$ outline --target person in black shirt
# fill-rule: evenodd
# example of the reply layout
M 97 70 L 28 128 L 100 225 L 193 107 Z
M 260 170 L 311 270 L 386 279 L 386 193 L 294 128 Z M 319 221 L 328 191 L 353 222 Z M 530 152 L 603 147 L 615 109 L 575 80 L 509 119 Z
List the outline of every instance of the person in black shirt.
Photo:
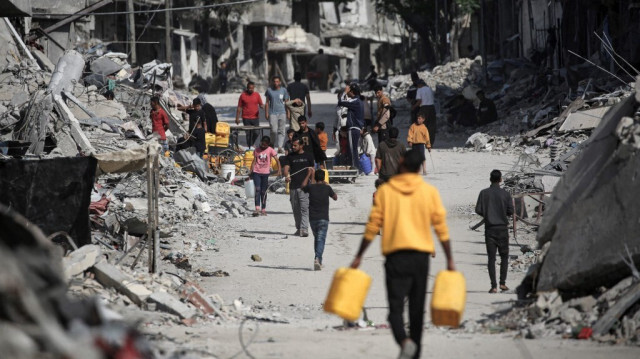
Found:
M 177 109 L 184 112 L 188 115 L 189 119 L 189 124 L 188 133 L 191 134 L 197 122 L 202 122 L 205 132 L 207 132 L 206 116 L 202 108 L 202 103 L 199 98 L 195 98 L 192 102 L 192 105 L 188 106 L 177 106 Z
M 218 120 L 217 114 L 215 109 L 212 104 L 208 103 L 205 96 L 201 94 L 197 97 L 201 102 L 202 110 L 205 115 L 205 120 L 207 132 L 215 134 L 216 127 Z
M 203 155 L 205 150 L 206 144 L 205 135 L 205 131 L 201 122 L 197 122 L 192 134 L 191 135 L 190 139 L 192 146 L 196 148 L 196 152 L 201 158 Z
M 296 231 L 294 235 L 298 235 L 302 237 L 308 237 L 308 227 L 309 195 L 301 190 L 303 181 L 310 179 L 313 175 L 314 171 L 314 159 L 312 155 L 304 151 L 300 138 L 296 137 L 292 140 L 292 148 L 293 152 L 286 156 L 284 171 L 286 181 L 289 182 L 290 196 L 290 200 L 294 216 Z
M 298 121 L 301 129 L 297 132 L 297 136 L 301 139 L 304 151 L 311 154 L 315 162 L 319 164 L 324 169 L 324 163 L 326 160 L 326 156 L 324 152 L 321 148 L 316 132 L 312 130 L 308 127 L 308 122 L 305 116 L 299 116 Z
M 302 191 L 309 194 L 309 218 L 310 224 L 314 237 L 314 247 L 315 253 L 314 266 L 314 270 L 321 270 L 323 261 L 323 254 L 329 221 L 329 197 L 335 201 L 338 197 L 329 185 L 324 181 L 325 177 L 325 170 L 317 170 L 314 175 L 315 183 L 308 185 L 309 177 L 306 178 L 302 185 Z
M 508 224 L 508 216 L 514 215 L 514 207 L 510 193 L 499 187 L 502 180 L 502 173 L 498 170 L 493 170 L 490 175 L 490 187 L 481 191 L 478 198 L 475 210 L 477 214 L 483 217 L 485 222 L 485 240 L 488 257 L 488 267 L 491 284 L 491 288 L 489 293 L 497 293 L 496 275 L 495 271 L 496 249 L 501 256 L 500 273 L 500 289 L 505 292 L 509 289 L 506 285 L 506 281 L 508 266 L 509 245 Z
M 307 116 L 311 119 L 312 115 L 309 87 L 301 82 L 302 76 L 300 72 L 294 72 L 294 81 L 287 86 L 287 90 L 289 94 L 291 100 L 300 99 L 306 107 L 307 112 Z

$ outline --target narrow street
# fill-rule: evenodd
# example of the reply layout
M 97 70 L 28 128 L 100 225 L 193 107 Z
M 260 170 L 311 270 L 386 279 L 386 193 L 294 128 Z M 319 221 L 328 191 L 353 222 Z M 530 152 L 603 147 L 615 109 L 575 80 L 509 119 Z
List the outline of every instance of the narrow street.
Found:
M 384 282 L 383 261 L 378 238 L 368 250 L 361 268 L 374 278 L 365 306 L 369 319 L 381 328 L 339 330 L 342 319 L 323 312 L 322 308 L 334 271 L 339 267 L 349 265 L 359 245 L 371 204 L 375 176 L 358 177 L 356 184 L 331 184 L 340 199 L 331 203 L 329 232 L 325 252 L 325 268 L 319 272 L 313 271 L 313 236 L 302 238 L 290 235 L 295 231 L 288 195 L 270 193 L 268 197 L 268 216 L 222 220 L 211 225 L 218 227 L 216 241 L 219 251 L 200 252 L 191 258 L 195 267 L 227 271 L 231 276 L 224 278 L 202 278 L 200 284 L 207 292 L 220 295 L 226 305 L 233 307 L 233 300 L 241 299 L 243 305 L 256 307 L 289 323 L 270 323 L 247 321 L 242 332 L 246 343 L 255 333 L 256 337 L 247 350 L 256 358 L 338 358 L 349 357 L 388 358 L 397 355 L 397 347 L 386 324 L 387 306 Z M 485 318 L 517 298 L 513 292 L 525 273 L 510 271 L 507 284 L 511 289 L 510 293 L 488 294 L 489 285 L 483 231 L 475 232 L 467 229 L 479 219 L 471 215 L 479 191 L 488 185 L 488 174 L 494 168 L 508 170 L 516 160 L 515 156 L 473 152 L 459 153 L 443 148 L 432 151 L 435 169 L 429 164 L 430 173 L 425 179 L 439 189 L 447 212 L 456 268 L 464 273 L 467 283 L 467 304 L 464 320 L 473 322 Z M 513 339 L 517 332 L 490 335 L 435 328 L 428 321 L 424 336 L 424 357 L 530 358 L 535 357 L 558 358 L 600 358 L 604 355 L 614 355 L 618 358 L 637 358 L 637 348 L 598 346 L 591 342 L 566 341 L 549 339 L 533 340 Z M 238 335 L 240 323 L 200 322 L 191 327 L 177 326 L 155 326 L 147 329 L 149 333 L 159 333 L 174 340 L 176 345 L 186 347 L 191 351 L 209 353 L 219 358 L 249 358 L 242 351 Z M 312 93 L 315 114 L 312 123 L 323 119 L 330 124 L 336 95 Z M 431 264 L 429 288 L 436 273 L 445 268 L 444 255 L 437 255 Z M 216 106 L 232 103 L 229 95 L 211 97 Z M 511 255 L 521 255 L 518 247 L 511 241 Z M 262 258 L 261 263 L 250 260 L 254 253 Z M 408 126 L 399 124 L 405 135 Z

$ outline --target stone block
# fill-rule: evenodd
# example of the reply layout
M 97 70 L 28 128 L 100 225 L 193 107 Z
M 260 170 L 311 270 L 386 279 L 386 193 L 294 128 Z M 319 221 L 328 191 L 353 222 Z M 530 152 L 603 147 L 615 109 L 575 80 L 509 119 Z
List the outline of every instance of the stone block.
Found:
M 90 268 L 94 266 L 99 259 L 102 251 L 98 245 L 85 245 L 62 259 L 64 274 L 66 280 L 70 280 L 73 276 L 81 274 Z
M 93 271 L 95 274 L 95 279 L 101 284 L 106 287 L 112 287 L 122 294 L 126 296 L 139 306 L 153 293 L 146 288 L 146 287 L 138 283 L 130 276 L 122 271 L 117 267 L 104 261 L 98 263 L 93 267 Z
M 182 319 L 187 319 L 192 317 L 196 315 L 195 311 L 177 298 L 168 293 L 164 292 L 156 292 L 151 294 L 147 300 L 148 301 L 156 304 L 156 310 L 162 311 L 179 316 Z

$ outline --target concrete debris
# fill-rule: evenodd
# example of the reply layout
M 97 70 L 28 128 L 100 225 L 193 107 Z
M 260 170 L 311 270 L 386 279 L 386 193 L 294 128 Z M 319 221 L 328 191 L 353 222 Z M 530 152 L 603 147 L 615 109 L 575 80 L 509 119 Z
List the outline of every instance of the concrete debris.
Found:
M 148 301 L 156 304 L 156 310 L 167 312 L 178 316 L 182 319 L 187 319 L 192 317 L 196 315 L 196 311 L 185 304 L 175 297 L 165 292 L 155 292 L 149 296 Z
M 135 279 L 123 272 L 117 267 L 105 261 L 102 261 L 94 266 L 93 270 L 96 280 L 104 286 L 108 288 L 114 288 L 132 300 L 136 304 L 141 306 L 152 293 L 143 284 L 136 283 Z
M 519 336 L 529 339 L 535 339 L 545 337 L 560 336 L 564 338 L 587 339 L 592 338 L 598 341 L 624 343 L 635 345 L 640 344 L 640 283 L 629 277 L 608 290 L 604 289 L 597 290 L 594 294 L 576 298 L 563 302 L 559 291 L 539 292 L 536 299 L 525 304 L 516 305 L 503 310 L 487 319 L 476 322 L 465 322 L 463 326 L 465 331 L 473 333 L 478 332 L 487 332 L 492 333 L 510 330 L 517 331 Z
M 251 260 L 255 262 L 261 262 L 262 260 L 262 259 L 259 255 L 255 254 L 254 254 L 252 255 L 251 256 Z
M 99 245 L 86 245 L 72 252 L 67 256 L 63 258 L 62 263 L 64 272 L 64 276 L 68 281 L 74 276 L 81 274 L 95 265 L 101 256 L 101 250 Z

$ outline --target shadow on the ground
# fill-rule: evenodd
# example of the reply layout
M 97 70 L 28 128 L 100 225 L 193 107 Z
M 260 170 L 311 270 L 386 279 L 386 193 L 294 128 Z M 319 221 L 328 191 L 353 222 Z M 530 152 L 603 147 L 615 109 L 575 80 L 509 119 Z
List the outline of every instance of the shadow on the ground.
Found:
M 250 267 L 268 269 L 286 270 L 297 271 L 313 271 L 313 269 L 309 267 L 309 268 L 296 267 L 284 266 L 276 266 L 256 265 L 247 265 Z
M 330 224 L 335 225 L 365 225 L 368 223 L 364 222 L 335 222 L 331 221 Z
M 256 234 L 273 235 L 293 235 L 290 233 L 279 232 L 273 231 L 246 231 L 241 233 L 252 234 Z

